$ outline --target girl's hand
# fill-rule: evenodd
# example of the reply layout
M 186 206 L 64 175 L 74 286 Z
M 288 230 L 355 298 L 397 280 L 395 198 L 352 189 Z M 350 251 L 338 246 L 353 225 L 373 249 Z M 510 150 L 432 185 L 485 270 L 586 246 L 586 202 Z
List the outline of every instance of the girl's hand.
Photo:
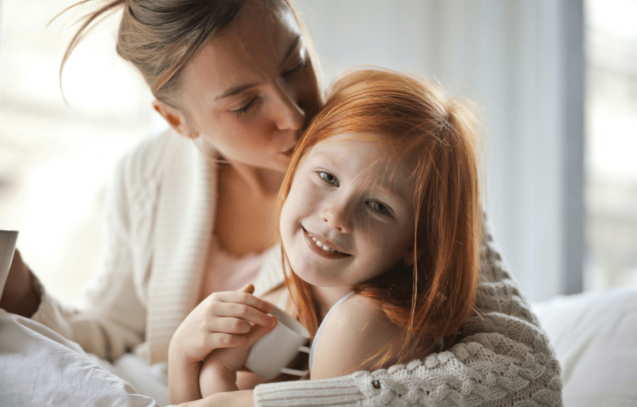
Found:
M 212 396 L 192 402 L 182 404 L 178 407 L 254 407 L 254 401 L 253 390 L 244 390 L 241 391 L 218 393 Z
M 246 361 L 249 349 L 256 341 L 271 331 L 274 327 L 266 328 L 255 324 L 248 335 L 248 339 L 246 344 L 242 346 L 230 348 L 216 349 L 207 356 L 203 363 L 200 374 L 199 379 L 201 395 L 205 397 L 222 392 L 237 391 L 237 372 L 242 369 Z
M 185 362 L 200 362 L 214 349 L 242 346 L 248 342 L 248 334 L 251 330 L 253 324 L 267 328 L 273 328 L 276 324 L 275 318 L 267 315 L 272 309 L 270 304 L 253 295 L 254 286 L 250 284 L 238 291 L 220 292 L 211 294 L 196 307 L 181 324 L 175 333 L 170 344 L 170 354 L 178 357 Z
M 255 327 L 261 327 L 270 330 L 276 326 L 276 319 L 267 315 L 271 310 L 270 304 L 252 295 L 254 288 L 251 284 L 241 290 L 230 292 L 213 293 L 198 305 L 181 324 L 173 336 L 169 348 L 169 367 L 168 371 L 169 381 L 169 391 L 171 404 L 176 404 L 201 398 L 199 379 L 201 362 L 212 350 L 219 348 L 229 348 L 247 345 L 249 338 L 249 334 Z
M 1 296 L 0 307 L 8 312 L 17 314 L 26 317 L 31 317 L 37 310 L 40 304 L 40 298 L 33 286 L 33 276 L 22 259 L 19 250 L 16 249 L 6 282 L 4 290 Z

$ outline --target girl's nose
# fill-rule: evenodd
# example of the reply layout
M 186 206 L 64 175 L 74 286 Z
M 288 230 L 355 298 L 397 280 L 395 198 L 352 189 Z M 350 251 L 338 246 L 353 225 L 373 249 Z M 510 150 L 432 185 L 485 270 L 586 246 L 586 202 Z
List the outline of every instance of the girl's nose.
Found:
M 296 131 L 301 129 L 305 125 L 306 117 L 305 111 L 301 108 L 297 102 L 294 94 L 290 90 L 284 89 L 280 89 L 277 96 L 278 102 L 275 107 L 276 121 L 277 128 L 280 130 L 292 130 Z
M 329 227 L 334 229 L 341 233 L 349 233 L 351 230 L 351 220 L 347 202 L 339 202 L 335 200 L 332 200 L 323 207 L 319 215 L 322 221 L 326 223 Z

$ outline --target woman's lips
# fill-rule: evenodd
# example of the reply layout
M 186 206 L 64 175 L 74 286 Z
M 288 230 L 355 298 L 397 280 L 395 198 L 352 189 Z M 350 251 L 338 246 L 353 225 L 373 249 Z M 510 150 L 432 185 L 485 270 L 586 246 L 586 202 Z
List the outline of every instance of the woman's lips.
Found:
M 293 153 L 296 146 L 296 144 L 294 145 L 288 149 L 284 151 L 283 151 L 279 153 L 288 157 L 290 157 Z
M 351 257 L 351 255 L 337 251 L 313 236 L 309 233 L 303 228 L 302 228 L 307 243 L 314 252 L 322 257 L 329 259 L 341 259 Z M 326 246 L 327 250 L 323 248 Z

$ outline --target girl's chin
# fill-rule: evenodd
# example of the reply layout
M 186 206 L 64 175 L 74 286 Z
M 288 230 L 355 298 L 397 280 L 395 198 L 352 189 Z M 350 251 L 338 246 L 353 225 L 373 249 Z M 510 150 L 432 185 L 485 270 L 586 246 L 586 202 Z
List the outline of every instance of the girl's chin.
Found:
M 317 270 L 315 265 L 309 264 L 306 262 L 300 261 L 296 262 L 288 257 L 293 271 L 300 279 L 311 285 L 322 286 L 325 284 L 325 279 L 322 275 L 323 273 L 319 270 Z
M 313 286 L 320 287 L 328 288 L 342 286 L 338 280 L 337 276 L 332 275 L 327 273 L 323 270 L 319 269 L 309 266 L 301 266 L 296 269 L 293 265 L 293 270 L 298 277 L 305 282 Z

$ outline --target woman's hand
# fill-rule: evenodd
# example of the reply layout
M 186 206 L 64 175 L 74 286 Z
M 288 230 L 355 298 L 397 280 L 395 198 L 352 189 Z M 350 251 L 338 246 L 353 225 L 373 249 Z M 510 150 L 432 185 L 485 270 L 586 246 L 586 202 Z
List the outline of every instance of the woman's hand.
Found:
M 34 278 L 26 265 L 22 259 L 19 250 L 16 249 L 7 279 L 5 287 L 0 300 L 0 307 L 8 312 L 17 314 L 26 317 L 32 316 L 37 310 L 40 304 L 40 297 L 34 288 L 33 283 Z

